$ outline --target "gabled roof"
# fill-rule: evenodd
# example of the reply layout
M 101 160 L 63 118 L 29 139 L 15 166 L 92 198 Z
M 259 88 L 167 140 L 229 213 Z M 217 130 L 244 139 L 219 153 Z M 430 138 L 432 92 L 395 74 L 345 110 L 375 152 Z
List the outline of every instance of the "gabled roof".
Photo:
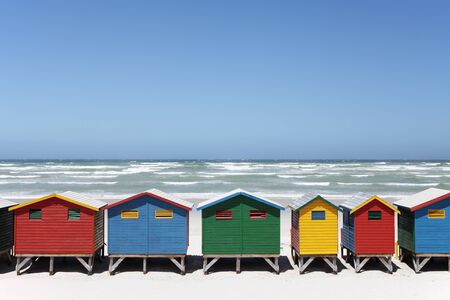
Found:
M 193 203 L 179 199 L 173 195 L 168 194 L 156 189 L 152 189 L 132 196 L 122 200 L 114 203 L 107 206 L 108 209 L 122 204 L 144 196 L 148 196 L 176 206 L 182 208 L 186 210 L 191 210 L 193 206 Z
M 387 206 L 387 207 L 400 214 L 399 210 L 396 208 L 391 204 L 381 198 L 377 196 L 372 196 L 368 194 L 364 193 L 359 193 L 353 197 L 349 200 L 340 205 L 341 207 L 349 209 L 351 214 L 352 214 L 361 208 L 373 201 L 377 200 Z
M 0 209 L 16 205 L 18 204 L 4 199 L 0 198 Z
M 201 210 L 206 208 L 217 204 L 228 200 L 237 196 L 242 195 L 257 201 L 268 205 L 278 209 L 280 210 L 284 210 L 284 207 L 276 202 L 251 194 L 251 193 L 241 189 L 236 189 L 224 194 L 216 197 L 206 201 L 202 202 L 197 206 L 197 210 Z
M 297 210 L 303 207 L 316 200 L 321 200 L 325 202 L 339 210 L 342 210 L 339 207 L 327 200 L 320 195 L 313 193 L 307 193 L 298 199 L 293 201 L 289 206 L 292 210 Z
M 80 194 L 75 192 L 68 191 L 58 194 L 54 193 L 40 198 L 23 203 L 17 205 L 9 208 L 10 211 L 33 204 L 47 200 L 52 198 L 56 198 L 87 208 L 95 211 L 99 211 L 99 210 L 107 205 L 107 203 L 94 199 L 86 195 Z
M 450 191 L 448 190 L 434 188 L 430 188 L 425 190 L 407 197 L 393 203 L 397 206 L 408 208 L 412 211 L 415 211 L 419 209 L 430 205 L 436 203 L 445 199 L 450 198 Z

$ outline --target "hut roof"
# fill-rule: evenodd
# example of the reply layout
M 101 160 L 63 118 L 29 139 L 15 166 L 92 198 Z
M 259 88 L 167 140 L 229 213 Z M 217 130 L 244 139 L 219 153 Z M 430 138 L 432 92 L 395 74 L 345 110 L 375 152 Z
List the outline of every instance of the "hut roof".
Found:
M 183 200 L 180 199 L 174 196 L 161 191 L 156 189 L 152 189 L 132 196 L 107 206 L 108 209 L 114 207 L 141 197 L 144 196 L 149 196 L 160 200 L 171 204 L 184 209 L 187 210 L 191 210 L 193 206 L 193 203 Z
M 206 208 L 217 204 L 228 200 L 237 196 L 242 195 L 257 201 L 268 205 L 276 208 L 280 210 L 284 210 L 284 207 L 280 204 L 271 200 L 257 196 L 246 191 L 241 189 L 236 189 L 229 192 L 216 197 L 206 201 L 202 202 L 197 206 L 197 210 L 201 210 Z
M 371 202 L 375 200 L 379 201 L 394 211 L 398 213 L 400 213 L 397 208 L 396 208 L 391 204 L 388 202 L 377 196 L 371 196 L 370 194 L 362 193 L 358 193 L 350 199 L 339 206 L 349 209 L 351 214 L 352 214 L 364 206 Z
M 450 197 L 450 191 L 448 190 L 434 188 L 430 188 L 415 194 L 406 197 L 393 203 L 397 206 L 401 206 L 407 208 L 408 208 L 412 211 L 415 211 L 419 209 L 448 198 Z
M 307 193 L 295 200 L 288 206 L 294 210 L 297 210 L 316 200 L 321 200 L 329 204 L 339 210 L 342 210 L 339 207 L 327 200 L 320 195 L 313 193 Z
M 106 206 L 107 203 L 97 200 L 85 195 L 70 191 L 67 191 L 62 193 L 56 194 L 57 193 L 52 194 L 33 200 L 11 207 L 9 210 L 15 210 L 19 208 L 24 207 L 36 203 L 47 200 L 51 198 L 56 198 L 78 205 L 92 210 L 97 211 Z
M 18 204 L 4 199 L 0 198 L 0 209 L 16 205 Z

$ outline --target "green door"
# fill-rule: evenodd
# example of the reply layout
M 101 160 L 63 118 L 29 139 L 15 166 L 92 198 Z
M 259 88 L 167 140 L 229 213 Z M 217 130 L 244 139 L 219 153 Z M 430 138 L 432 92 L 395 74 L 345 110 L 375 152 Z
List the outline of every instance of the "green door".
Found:
M 243 244 L 242 254 L 280 254 L 280 210 L 249 198 L 245 198 L 242 202 L 241 207 L 242 216 Z

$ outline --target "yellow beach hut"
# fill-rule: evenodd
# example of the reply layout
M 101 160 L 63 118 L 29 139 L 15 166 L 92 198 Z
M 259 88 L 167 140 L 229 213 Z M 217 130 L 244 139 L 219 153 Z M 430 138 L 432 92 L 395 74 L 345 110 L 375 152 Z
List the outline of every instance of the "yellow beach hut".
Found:
M 300 274 L 304 273 L 307 267 L 317 258 L 322 258 L 331 268 L 333 273 L 337 274 L 338 236 L 338 212 L 340 208 L 319 195 L 307 193 L 288 206 L 292 209 L 291 216 L 291 248 L 293 260 L 298 265 Z

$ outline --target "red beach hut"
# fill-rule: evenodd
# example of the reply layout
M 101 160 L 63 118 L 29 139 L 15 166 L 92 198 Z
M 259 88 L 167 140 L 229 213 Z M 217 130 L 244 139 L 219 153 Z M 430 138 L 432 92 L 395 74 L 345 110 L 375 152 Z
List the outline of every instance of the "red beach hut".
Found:
M 104 246 L 104 207 L 108 204 L 71 191 L 58 194 L 53 194 L 34 200 L 11 207 L 8 209 L 15 212 L 14 249 L 17 260 L 16 271 L 18 275 L 27 264 L 32 263 L 33 257 L 50 257 L 49 273 L 54 274 L 54 257 L 75 257 L 87 269 L 88 273 L 92 273 L 95 254 L 100 254 Z
M 394 206 L 377 196 L 371 196 L 363 194 L 359 194 L 348 201 L 340 205 L 343 215 L 343 226 L 341 234 L 341 251 L 343 255 L 343 249 L 347 250 L 346 261 L 349 254 L 353 256 L 355 271 L 358 273 L 371 257 L 377 259 L 388 269 L 389 273 L 393 272 L 392 260 L 392 256 L 395 252 L 395 213 L 400 213 Z

